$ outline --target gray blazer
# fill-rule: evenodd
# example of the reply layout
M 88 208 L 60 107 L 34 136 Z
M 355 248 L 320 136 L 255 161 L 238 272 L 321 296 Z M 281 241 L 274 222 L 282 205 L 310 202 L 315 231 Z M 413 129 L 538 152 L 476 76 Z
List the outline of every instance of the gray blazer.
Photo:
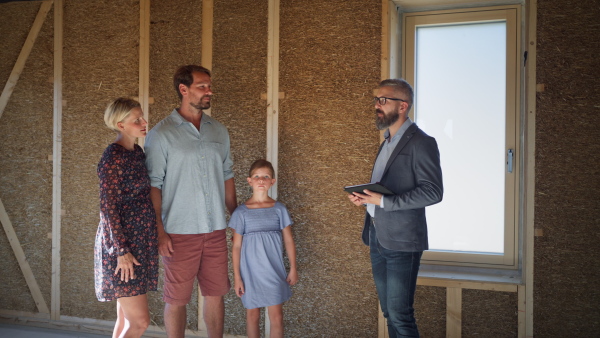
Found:
M 436 140 L 423 132 L 417 125 L 413 124 L 406 131 L 392 153 L 387 163 L 380 183 L 396 194 L 384 196 L 384 209 L 376 205 L 374 221 L 377 238 L 383 247 L 390 250 L 411 252 L 428 250 L 427 224 L 424 207 L 441 202 L 443 194 L 443 186 L 439 152 Z M 365 218 L 362 239 L 365 244 L 369 246 L 369 227 L 371 223 L 371 217 L 367 211 Z M 378 154 L 381 150 L 381 145 Z

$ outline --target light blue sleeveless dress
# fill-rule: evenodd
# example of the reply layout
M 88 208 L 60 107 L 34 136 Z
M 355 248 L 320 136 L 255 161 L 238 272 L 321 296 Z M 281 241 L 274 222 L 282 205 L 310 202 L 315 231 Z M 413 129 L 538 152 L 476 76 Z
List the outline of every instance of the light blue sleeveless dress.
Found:
M 276 202 L 274 206 L 270 208 L 249 209 L 245 204 L 239 206 L 230 218 L 229 225 L 237 233 L 243 236 L 240 263 L 240 272 L 245 288 L 245 292 L 241 299 L 245 308 L 250 309 L 280 304 L 288 300 L 291 296 L 291 289 L 286 280 L 287 276 L 283 260 L 282 229 L 292 224 L 288 211 L 282 203 Z

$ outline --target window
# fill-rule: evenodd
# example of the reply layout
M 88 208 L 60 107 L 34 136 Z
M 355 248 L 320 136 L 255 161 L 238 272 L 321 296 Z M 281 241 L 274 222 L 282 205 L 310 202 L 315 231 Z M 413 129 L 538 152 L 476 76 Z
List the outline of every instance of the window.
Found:
M 504 6 L 493 8 L 482 8 L 403 14 L 402 75 L 415 88 L 415 102 L 411 118 L 427 133 L 436 138 L 440 149 L 445 190 L 443 202 L 427 208 L 430 248 L 423 256 L 423 264 L 453 265 L 517 269 L 518 265 L 519 239 L 519 135 L 521 78 L 520 57 L 520 6 Z

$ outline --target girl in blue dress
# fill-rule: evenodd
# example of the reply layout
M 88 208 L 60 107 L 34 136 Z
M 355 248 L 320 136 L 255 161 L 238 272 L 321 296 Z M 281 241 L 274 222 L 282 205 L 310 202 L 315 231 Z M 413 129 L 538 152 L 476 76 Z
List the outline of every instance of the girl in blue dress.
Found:
M 261 307 L 267 307 L 270 323 L 270 337 L 283 337 L 283 303 L 291 297 L 291 290 L 290 285 L 296 284 L 298 280 L 296 265 L 296 250 L 290 226 L 292 222 L 286 207 L 268 196 L 268 190 L 275 182 L 273 165 L 265 160 L 257 160 L 251 166 L 247 180 L 253 191 L 252 197 L 237 208 L 231 217 L 229 225 L 234 231 L 232 255 L 235 282 L 234 287 L 236 293 L 242 300 L 243 305 L 247 310 L 247 334 L 249 338 L 260 337 L 259 321 Z M 286 274 L 283 258 L 282 245 L 284 243 L 289 262 L 290 271 Z

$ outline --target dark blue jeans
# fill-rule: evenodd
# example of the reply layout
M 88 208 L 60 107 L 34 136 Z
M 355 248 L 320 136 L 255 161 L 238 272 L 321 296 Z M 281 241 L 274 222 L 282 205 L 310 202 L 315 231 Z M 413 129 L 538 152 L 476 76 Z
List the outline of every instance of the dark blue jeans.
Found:
M 419 337 L 419 335 L 414 315 L 414 310 L 413 306 L 416 287 L 416 283 L 422 252 L 409 252 L 395 251 L 383 248 L 377 239 L 374 225 L 370 225 L 370 254 L 372 266 L 372 271 L 382 310 L 384 316 L 387 320 L 388 330 L 390 338 L 402 337 Z

